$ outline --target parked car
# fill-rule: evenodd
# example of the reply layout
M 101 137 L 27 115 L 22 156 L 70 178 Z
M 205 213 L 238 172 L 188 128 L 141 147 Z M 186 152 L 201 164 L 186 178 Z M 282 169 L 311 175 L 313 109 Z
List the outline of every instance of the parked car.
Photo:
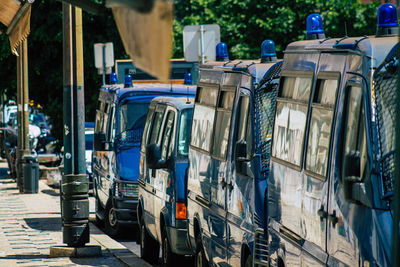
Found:
M 156 263 L 158 259 L 160 244 L 162 248 L 163 266 L 173 266 L 182 255 L 193 255 L 188 241 L 187 200 L 187 179 L 186 170 L 188 166 L 188 155 L 194 98 L 184 97 L 180 98 L 164 97 L 157 97 L 150 103 L 144 128 L 140 153 L 138 218 L 140 229 L 140 239 L 141 257 L 150 262 Z
M 150 101 L 156 96 L 195 96 L 195 86 L 160 84 L 138 84 L 133 87 L 130 82 L 127 89 L 122 85 L 112 85 L 101 88 L 96 112 L 92 169 L 94 177 L 94 193 L 96 197 L 96 217 L 99 222 L 104 222 L 106 230 L 112 237 L 121 233 L 123 226 L 137 226 L 138 181 L 139 173 L 140 144 L 147 111 Z

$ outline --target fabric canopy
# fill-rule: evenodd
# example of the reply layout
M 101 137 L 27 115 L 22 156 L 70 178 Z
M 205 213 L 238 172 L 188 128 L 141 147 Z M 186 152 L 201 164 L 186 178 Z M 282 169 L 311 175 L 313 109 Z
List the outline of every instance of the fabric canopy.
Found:
M 142 13 L 134 9 L 121 6 L 112 7 L 113 14 L 123 43 L 127 53 L 135 61 L 135 65 L 162 81 L 169 81 L 170 73 L 170 60 L 172 48 L 172 33 L 173 11 L 173 2 L 155 1 L 152 10 L 148 13 Z
M 18 1 L 12 0 L 0 0 L 0 22 L 5 25 L 7 29 L 6 33 L 8 34 L 10 43 L 11 52 L 18 56 L 17 49 L 20 44 L 26 39 L 30 32 L 30 24 L 31 8 L 31 4 L 28 2 L 22 5 L 18 4 Z

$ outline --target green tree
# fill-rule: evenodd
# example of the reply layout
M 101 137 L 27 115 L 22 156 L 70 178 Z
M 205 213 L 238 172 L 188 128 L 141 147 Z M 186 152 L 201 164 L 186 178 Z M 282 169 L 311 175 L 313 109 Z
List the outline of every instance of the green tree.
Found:
M 359 0 L 285 0 L 277 1 L 267 0 L 263 1 L 255 0 L 175 0 L 174 40 L 175 44 L 173 53 L 175 57 L 183 57 L 182 40 L 182 33 L 184 25 L 207 24 L 218 24 L 221 29 L 221 40 L 227 43 L 230 50 L 230 57 L 245 59 L 260 57 L 260 46 L 263 40 L 272 39 L 276 44 L 278 56 L 282 56 L 282 51 L 292 41 L 304 39 L 306 35 L 306 17 L 312 13 L 318 13 L 322 16 L 326 35 L 332 37 L 341 37 L 345 35 L 351 36 L 374 35 L 376 27 L 376 8 L 380 5 L 379 1 L 368 4 L 363 4 Z

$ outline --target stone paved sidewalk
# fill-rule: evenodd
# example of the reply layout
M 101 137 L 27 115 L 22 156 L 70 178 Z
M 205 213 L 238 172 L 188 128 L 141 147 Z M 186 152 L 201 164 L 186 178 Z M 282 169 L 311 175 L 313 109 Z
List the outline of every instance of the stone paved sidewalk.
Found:
M 100 245 L 102 248 L 102 256 L 94 258 L 49 258 L 50 247 L 56 245 L 63 245 L 62 240 L 60 208 L 58 192 L 45 184 L 44 180 L 39 181 L 39 194 L 19 194 L 15 181 L 8 177 L 6 171 L 7 171 L 5 162 L 0 162 L 0 266 L 103 266 L 149 266 L 120 244 L 104 234 L 92 224 L 90 225 L 91 233 L 91 241 L 89 245 Z M 91 205 L 91 211 L 93 211 L 93 205 Z

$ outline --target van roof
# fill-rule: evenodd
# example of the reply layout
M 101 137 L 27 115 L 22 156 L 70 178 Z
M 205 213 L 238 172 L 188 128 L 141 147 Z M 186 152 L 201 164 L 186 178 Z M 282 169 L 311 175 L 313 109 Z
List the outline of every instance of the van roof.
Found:
M 318 51 L 330 52 L 337 51 L 351 51 L 365 55 L 373 58 L 371 67 L 375 68 L 383 61 L 389 52 L 398 42 L 398 36 L 387 36 L 383 37 L 369 36 L 365 36 L 361 37 L 348 37 L 318 40 L 311 40 L 297 41 L 290 44 L 286 47 L 285 53 L 300 53 Z
M 267 71 L 275 64 L 282 60 L 272 61 L 274 62 L 261 63 L 260 59 L 255 60 L 235 60 L 224 62 L 220 62 L 216 61 L 208 62 L 200 66 L 200 68 L 205 69 L 212 69 L 216 70 L 227 71 L 244 72 L 249 74 L 255 78 L 254 83 L 259 83 L 264 76 Z
M 188 108 L 193 108 L 194 104 L 194 97 L 167 97 L 163 96 L 161 97 L 157 97 L 152 100 L 152 102 L 160 103 L 175 107 L 176 109 L 180 110 Z
M 136 84 L 132 87 L 128 88 L 124 88 L 124 84 L 106 85 L 102 86 L 101 90 L 116 93 L 119 100 L 126 97 L 138 95 L 138 96 L 159 94 L 160 93 L 178 95 L 195 95 L 196 91 L 196 86 L 190 85 L 172 84 L 150 83 L 145 83 L 141 84 Z

